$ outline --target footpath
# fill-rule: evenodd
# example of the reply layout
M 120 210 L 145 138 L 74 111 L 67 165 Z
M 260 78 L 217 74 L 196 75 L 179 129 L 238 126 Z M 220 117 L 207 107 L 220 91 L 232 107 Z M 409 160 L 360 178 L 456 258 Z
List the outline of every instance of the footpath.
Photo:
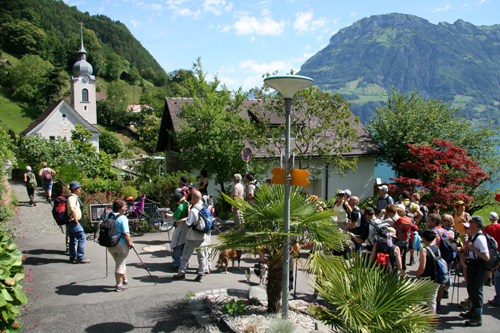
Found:
M 18 228 L 20 249 L 26 257 L 24 264 L 26 273 L 32 274 L 23 284 L 24 289 L 29 288 L 33 295 L 29 295 L 30 303 L 18 319 L 24 324 L 21 332 L 110 332 L 218 332 L 217 327 L 207 324 L 189 303 L 189 295 L 226 289 L 248 290 L 252 286 L 258 285 L 255 277 L 248 284 L 244 274 L 244 268 L 253 266 L 259 259 L 242 255 L 241 270 L 228 268 L 229 274 L 219 273 L 215 268 L 216 259 L 212 261 L 212 273 L 204 277 L 203 284 L 193 281 L 196 276 L 197 262 L 195 255 L 191 259 L 191 265 L 185 281 L 172 280 L 170 243 L 167 233 L 149 233 L 132 239 L 140 256 L 149 269 L 157 284 L 156 286 L 134 252 L 130 252 L 127 262 L 130 290 L 123 292 L 115 292 L 114 261 L 108 254 L 108 274 L 106 278 L 106 249 L 88 239 L 85 249 L 85 257 L 92 261 L 88 264 L 71 264 L 65 254 L 65 236 L 54 222 L 51 213 L 51 206 L 44 201 L 42 189 L 37 190 L 37 207 L 29 207 L 25 186 L 14 180 L 8 180 L 18 201 L 18 214 L 10 222 Z M 456 306 L 446 303 L 451 300 L 442 300 L 442 314 L 439 331 L 466 332 L 466 328 Z M 482 328 L 468 328 L 467 332 L 494 332 L 500 327 L 500 309 L 485 304 Z M 306 274 L 299 269 L 297 280 L 297 297 L 302 298 L 311 294 Z M 485 301 L 494 297 L 494 287 L 485 287 Z M 458 288 L 461 300 L 467 297 L 463 281 Z M 217 232 L 212 232 L 212 242 L 216 242 Z M 417 270 L 415 265 L 410 267 L 411 273 Z

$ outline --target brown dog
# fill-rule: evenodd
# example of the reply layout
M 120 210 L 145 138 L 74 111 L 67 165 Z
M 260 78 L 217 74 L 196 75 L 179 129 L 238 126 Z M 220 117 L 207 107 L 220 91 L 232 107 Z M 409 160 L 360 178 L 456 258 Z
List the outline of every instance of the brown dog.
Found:
M 222 251 L 221 251 L 218 262 L 219 268 L 221 272 L 225 263 L 225 273 L 228 274 L 227 270 L 230 258 L 232 261 L 232 267 L 234 270 L 235 261 L 237 258 L 238 262 L 238 269 L 240 269 L 240 263 L 242 251 L 240 250 L 227 249 Z

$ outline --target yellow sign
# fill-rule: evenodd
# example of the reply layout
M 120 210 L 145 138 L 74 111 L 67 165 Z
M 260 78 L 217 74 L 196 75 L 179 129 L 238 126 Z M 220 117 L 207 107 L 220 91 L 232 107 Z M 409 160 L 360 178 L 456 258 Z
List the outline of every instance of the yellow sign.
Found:
M 300 186 L 305 187 L 309 185 L 310 183 L 307 178 L 311 174 L 307 170 L 297 169 L 291 169 L 290 171 L 291 181 L 291 185 L 296 186 Z M 280 184 L 285 185 L 285 168 L 275 168 L 270 172 L 275 176 L 271 179 L 274 184 Z

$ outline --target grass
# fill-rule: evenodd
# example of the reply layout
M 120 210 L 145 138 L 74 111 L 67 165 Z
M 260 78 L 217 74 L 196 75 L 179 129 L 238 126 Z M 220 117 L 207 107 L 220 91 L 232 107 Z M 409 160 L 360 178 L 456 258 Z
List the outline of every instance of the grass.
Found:
M 139 100 L 142 93 L 142 87 L 141 87 L 137 85 L 133 85 L 127 84 L 126 87 L 127 104 L 129 105 L 134 104 L 139 104 Z M 98 77 L 96 78 L 97 82 L 97 89 L 98 91 L 106 93 L 108 84 L 111 83 L 102 78 L 103 77 Z M 152 84 L 145 80 L 143 80 L 145 86 L 153 86 Z
M 39 116 L 40 112 L 32 109 L 22 104 L 12 102 L 1 93 L 0 94 L 0 128 L 6 131 L 11 129 L 18 135 L 24 130 Z
M 482 217 L 484 221 L 484 224 L 485 226 L 490 224 L 489 217 L 489 213 L 492 212 L 496 212 L 500 214 L 500 203 L 496 203 L 493 205 L 485 207 L 471 215 L 478 215 Z

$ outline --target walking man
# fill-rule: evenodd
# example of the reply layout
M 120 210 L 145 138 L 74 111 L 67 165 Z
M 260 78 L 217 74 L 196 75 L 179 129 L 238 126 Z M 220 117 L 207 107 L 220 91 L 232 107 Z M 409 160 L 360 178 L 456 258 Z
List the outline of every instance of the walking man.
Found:
M 383 186 L 378 187 L 379 197 L 378 197 L 376 205 L 377 213 L 380 213 L 386 206 L 390 204 L 394 204 L 394 199 L 390 196 L 388 194 L 388 189 L 387 185 L 383 185 Z M 387 217 L 381 217 L 383 219 Z
M 187 268 L 187 265 L 191 256 L 195 250 L 204 244 L 208 235 L 204 233 L 199 232 L 193 229 L 199 224 L 200 218 L 199 213 L 203 208 L 203 204 L 201 200 L 201 193 L 196 190 L 191 193 L 191 202 L 193 206 L 190 210 L 185 224 L 189 229 L 186 235 L 186 242 L 182 254 L 180 266 L 177 274 L 173 276 L 173 280 L 184 280 Z M 206 269 L 206 262 L 205 251 L 197 249 L 196 251 L 199 265 L 198 270 L 198 274 L 194 281 L 202 282 Z
M 242 176 L 239 174 L 235 174 L 233 178 L 234 187 L 231 193 L 231 198 L 236 201 L 240 199 L 240 200 L 244 200 L 244 188 L 242 184 L 241 183 Z M 233 219 L 236 226 L 238 226 L 244 223 L 243 220 L 243 213 L 236 207 L 232 206 L 231 209 L 233 213 Z
M 81 193 L 81 186 L 78 181 L 73 181 L 69 183 L 69 189 L 71 192 L 67 200 L 67 208 L 66 208 L 69 221 L 66 226 L 69 230 L 70 246 L 69 248 L 70 252 L 70 262 L 75 263 L 90 263 L 90 260 L 84 257 L 84 250 L 86 239 L 82 223 L 83 223 L 82 205 L 78 195 Z
M 482 231 L 484 223 L 482 217 L 476 215 L 472 217 L 470 222 L 464 224 L 464 228 L 469 230 L 471 234 L 471 238 L 466 241 L 467 255 L 466 253 L 467 276 L 467 289 L 470 301 L 472 302 L 472 307 L 468 312 L 460 313 L 460 316 L 471 320 L 465 322 L 465 325 L 475 327 L 482 325 L 483 289 L 486 276 L 486 268 L 483 260 L 487 262 L 490 258 L 486 237 Z

